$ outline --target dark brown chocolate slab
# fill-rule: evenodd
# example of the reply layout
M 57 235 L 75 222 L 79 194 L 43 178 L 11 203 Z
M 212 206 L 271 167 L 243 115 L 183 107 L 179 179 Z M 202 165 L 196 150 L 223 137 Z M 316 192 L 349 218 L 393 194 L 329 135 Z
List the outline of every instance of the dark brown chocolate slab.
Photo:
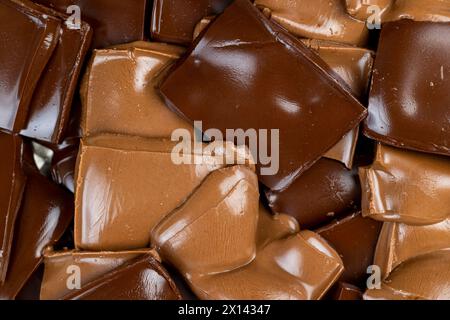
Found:
M 67 8 L 72 5 L 78 5 L 81 10 L 81 16 L 82 20 L 87 22 L 94 30 L 94 34 L 92 44 L 92 48 L 104 48 L 109 46 L 141 40 L 145 39 L 145 20 L 147 0 L 53 0 L 32 0 L 35 2 L 57 10 L 61 12 L 66 13 Z
M 0 283 L 4 281 L 8 267 L 16 218 L 20 207 L 22 196 L 26 181 L 26 176 L 22 170 L 22 163 L 23 143 L 21 137 L 0 132 L 0 148 L 2 155 L 0 158 Z
M 63 300 L 180 300 L 181 296 L 173 281 L 162 265 L 149 253 L 144 256 L 130 262 L 85 285 L 79 290 L 64 297 Z
M 268 190 L 266 194 L 271 209 L 275 212 L 288 214 L 296 218 L 302 229 L 316 228 L 337 218 L 350 211 L 354 211 L 360 202 L 361 190 L 356 170 L 348 170 L 343 164 L 333 160 L 323 158 L 314 164 L 311 168 L 298 178 L 286 189 L 280 192 Z
M 19 292 L 34 272 L 39 266 L 43 258 L 43 252 L 46 247 L 55 243 L 62 235 L 73 218 L 73 196 L 67 191 L 48 180 L 35 171 L 27 172 L 28 176 L 27 184 L 24 195 L 21 208 L 17 219 L 9 267 L 4 284 L 0 286 L 0 299 L 14 299 Z
M 193 40 L 195 27 L 204 17 L 221 13 L 233 0 L 154 0 L 151 25 L 151 34 L 152 38 L 158 41 L 181 44 L 190 44 Z
M 191 120 L 202 120 L 204 129 L 217 128 L 225 135 L 226 129 L 280 129 L 280 169 L 277 174 L 270 176 L 260 176 L 260 181 L 271 189 L 279 190 L 287 187 L 296 178 L 315 163 L 319 158 L 365 117 L 366 111 L 353 96 L 328 74 L 329 68 L 326 63 L 283 29 L 269 21 L 247 0 L 236 0 L 210 26 L 185 58 L 162 83 L 161 91 L 168 105 Z
M 17 133 L 23 128 L 27 119 L 29 106 L 34 90 L 42 73 L 54 50 L 58 40 L 60 28 L 60 21 L 54 17 L 44 14 L 32 3 L 28 1 L 10 0 L 0 0 L 0 85 L 0 128 Z
M 415 150 L 446 155 L 450 155 L 450 23 L 416 22 L 409 20 L 402 20 L 397 22 L 387 23 L 383 25 L 375 66 L 374 75 L 369 104 L 369 115 L 366 121 L 365 134 L 369 137 L 394 146 Z

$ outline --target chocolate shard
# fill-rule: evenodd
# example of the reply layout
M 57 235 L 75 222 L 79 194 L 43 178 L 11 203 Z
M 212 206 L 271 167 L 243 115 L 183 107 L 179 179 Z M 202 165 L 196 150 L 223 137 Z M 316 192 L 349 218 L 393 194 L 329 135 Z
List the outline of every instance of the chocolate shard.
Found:
M 80 275 L 79 281 L 80 288 L 84 288 L 89 283 L 109 273 L 119 267 L 143 255 L 150 253 L 154 254 L 156 259 L 157 255 L 148 249 L 142 249 L 138 250 L 113 252 L 93 252 L 73 251 L 51 252 L 46 253 L 44 259 L 45 266 L 40 293 L 40 300 L 53 300 L 60 299 L 67 295 L 71 295 L 78 291 L 76 287 L 77 283 L 73 281 L 74 286 L 69 288 L 67 284 L 71 282 L 71 277 L 76 273 Z
M 226 137 L 226 129 L 261 130 L 279 129 L 279 169 L 276 174 L 270 175 L 260 174 L 260 181 L 271 189 L 280 190 L 287 187 L 364 118 L 367 112 L 353 96 L 328 74 L 329 68 L 323 61 L 305 47 L 302 43 L 268 20 L 247 0 L 236 0 L 210 26 L 182 62 L 178 64 L 161 85 L 161 91 L 168 105 L 193 121 L 201 119 L 204 130 L 214 128 L 220 130 Z M 332 123 L 324 119 L 333 119 Z
M 391 272 L 394 269 L 403 262 L 411 258 L 443 249 L 450 248 L 450 220 L 448 219 L 436 224 L 423 226 L 412 226 L 401 223 L 392 223 L 388 222 L 383 225 L 375 252 L 374 265 L 380 266 L 383 278 L 387 277 Z
M 181 296 L 173 281 L 170 276 L 161 264 L 156 260 L 152 254 L 146 254 L 141 257 L 128 262 L 108 273 L 85 285 L 80 289 L 65 296 L 63 300 L 180 300 Z
M 367 218 L 363 218 L 361 213 L 356 213 L 334 222 L 327 226 L 318 229 L 317 233 L 329 242 L 332 247 L 339 253 L 343 261 L 345 269 L 340 281 L 352 284 L 362 288 L 366 288 L 366 279 L 368 278 L 367 269 L 373 262 L 374 254 L 382 223 Z
M 450 187 L 446 182 L 450 177 L 450 161 L 446 158 L 423 153 L 403 150 L 381 144 L 377 144 L 375 163 L 367 167 L 363 167 L 359 169 L 362 188 L 362 209 L 363 215 L 377 220 L 391 222 L 400 222 L 413 225 L 426 225 L 438 223 L 448 218 L 450 214 Z
M 255 0 L 256 5 L 266 10 L 271 19 L 280 24 L 296 36 L 300 37 L 334 41 L 359 46 L 365 46 L 368 36 L 368 30 L 365 25 L 365 22 L 355 19 L 346 12 L 345 2 L 338 0 L 304 0 L 300 1 L 282 0 Z
M 0 50 L 0 81 L 1 85 L 0 90 L 0 128 L 17 133 L 25 126 L 28 115 L 29 106 L 37 83 L 58 42 L 60 27 L 60 20 L 52 16 L 44 14 L 37 6 L 26 0 L 0 0 L 0 7 Z
M 165 106 L 156 87 L 161 77 L 165 74 L 165 70 L 173 64 L 185 50 L 179 47 L 158 43 L 136 42 L 109 49 L 95 51 L 83 81 L 81 95 L 83 105 L 82 128 L 84 137 L 104 133 L 112 133 L 134 135 L 144 137 L 170 137 L 173 131 L 177 129 L 184 129 L 192 131 L 192 126 L 172 112 Z
M 450 250 L 446 249 L 426 254 L 407 260 L 391 272 L 388 278 L 382 284 L 380 289 L 371 289 L 366 291 L 364 295 L 364 300 L 446 300 L 450 299 L 450 270 L 448 266 L 450 265 Z
M 0 286 L 0 299 L 14 299 L 33 273 L 39 266 L 43 260 L 43 253 L 45 248 L 54 244 L 61 237 L 73 218 L 73 196 L 67 191 L 47 179 L 36 172 L 30 170 L 27 174 L 28 176 L 27 183 L 21 207 L 16 223 L 16 227 L 14 231 L 14 240 L 11 252 L 9 267 L 4 284 Z
M 61 12 L 65 14 L 70 6 L 77 6 L 80 10 L 82 20 L 87 22 L 94 29 L 92 48 L 105 48 L 114 45 L 142 40 L 145 38 L 146 12 L 147 0 L 129 0 L 125 1 L 117 0 L 33 0 L 33 1 Z
M 73 145 L 67 147 L 60 150 L 55 153 L 52 159 L 51 168 L 51 174 L 53 181 L 57 183 L 66 187 L 70 191 L 74 194 L 74 178 L 76 165 L 76 161 L 78 153 L 78 145 Z
M 296 218 L 302 228 L 313 228 L 327 223 L 358 207 L 361 191 L 356 170 L 347 170 L 344 165 L 336 161 L 323 158 L 317 162 L 307 171 L 293 182 L 289 187 L 284 190 L 279 192 L 270 190 L 266 191 L 268 202 L 273 212 L 288 214 Z
M 57 45 L 34 91 L 33 97 L 29 107 L 29 114 L 26 126 L 20 133 L 24 136 L 56 144 L 61 143 L 67 130 L 74 95 L 77 90 L 78 79 L 83 65 L 84 59 L 90 46 L 92 37 L 92 28 L 87 24 L 82 21 L 78 29 L 71 27 L 66 23 L 67 16 L 56 11 L 39 5 L 38 7 L 43 13 L 53 16 L 61 21 L 61 27 Z
M 327 296 L 331 299 L 334 300 L 342 300 L 353 301 L 362 300 L 363 296 L 363 293 L 360 288 L 357 287 L 351 284 L 350 284 L 343 282 L 338 282 L 330 291 Z
M 448 137 L 450 130 L 450 111 L 448 107 L 450 103 L 450 23 L 416 22 L 409 20 L 402 20 L 397 22 L 388 23 L 383 26 L 381 33 L 369 103 L 369 115 L 365 123 L 365 134 L 371 138 L 397 147 L 445 155 L 450 155 L 450 141 Z
M 13 242 L 14 228 L 16 219 L 21 203 L 22 197 L 26 182 L 26 176 L 22 169 L 23 140 L 17 135 L 12 135 L 0 132 L 0 149 L 3 155 L 0 159 L 0 284 L 5 280 L 9 262 L 11 247 Z
M 207 16 L 220 14 L 233 0 L 185 0 L 181 1 L 177 0 L 153 0 L 153 9 L 151 23 L 151 34 L 152 38 L 158 41 L 171 43 L 184 44 L 190 44 L 193 38 L 194 30 L 197 24 L 203 18 Z

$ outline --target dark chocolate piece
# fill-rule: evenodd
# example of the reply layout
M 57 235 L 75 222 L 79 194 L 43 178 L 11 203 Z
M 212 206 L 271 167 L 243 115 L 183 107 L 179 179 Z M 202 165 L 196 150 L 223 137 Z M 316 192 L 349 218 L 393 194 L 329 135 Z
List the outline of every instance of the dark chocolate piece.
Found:
M 339 282 L 330 290 L 328 298 L 332 299 L 333 300 L 349 300 L 351 301 L 362 300 L 363 293 L 360 288 L 357 287 L 351 284 L 350 284 L 343 282 Z
M 162 83 L 161 91 L 168 105 L 192 120 L 202 120 L 203 129 L 217 128 L 226 138 L 226 129 L 279 129 L 279 172 L 273 175 L 261 175 L 259 180 L 269 188 L 279 190 L 287 187 L 291 182 L 305 171 L 365 117 L 366 112 L 359 102 L 326 73 L 330 68 L 318 56 L 307 49 L 302 43 L 268 20 L 247 0 L 236 0 L 213 22 L 186 57 Z
M 23 127 L 27 120 L 29 105 L 35 88 L 41 75 L 55 48 L 59 37 L 60 25 L 59 20 L 38 10 L 37 6 L 28 1 L 10 0 L 0 0 L 0 84 L 0 128 L 18 133 Z
M 356 170 L 347 170 L 344 165 L 336 161 L 323 158 L 320 160 L 301 176 L 294 181 L 288 188 L 280 192 L 268 190 L 266 193 L 268 201 L 272 211 L 279 213 L 286 213 L 296 218 L 302 229 L 317 227 L 331 221 L 345 213 L 355 210 L 360 201 L 361 191 Z
M 369 137 L 398 147 L 439 154 L 450 155 L 450 42 L 450 23 L 416 22 L 408 20 L 383 24 L 375 66 L 369 104 L 369 115 L 366 121 L 365 134 Z
M 162 265 L 151 255 L 151 254 L 147 254 L 126 264 L 87 284 L 77 291 L 64 296 L 64 300 L 180 300 L 181 296 L 173 281 Z

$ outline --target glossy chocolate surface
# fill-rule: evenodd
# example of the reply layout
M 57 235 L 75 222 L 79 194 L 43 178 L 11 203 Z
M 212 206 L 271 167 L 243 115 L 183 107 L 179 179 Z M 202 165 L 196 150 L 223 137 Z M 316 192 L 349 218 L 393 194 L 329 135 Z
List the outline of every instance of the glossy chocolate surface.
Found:
M 344 264 L 344 272 L 340 280 L 360 287 L 365 287 L 367 276 L 367 267 L 373 264 L 373 258 L 382 223 L 373 220 L 368 218 L 363 218 L 360 213 L 356 213 L 345 218 L 334 222 L 318 230 L 317 233 L 327 240 L 334 249 L 338 252 L 342 259 Z
M 288 214 L 296 218 L 302 228 L 308 228 L 317 227 L 331 221 L 345 213 L 356 209 L 360 201 L 361 191 L 356 171 L 347 170 L 344 165 L 334 160 L 326 159 L 321 159 L 302 175 L 298 178 L 286 189 L 280 192 L 268 190 L 266 193 L 269 204 L 271 208 L 274 212 Z
M 66 133 L 74 95 L 77 89 L 78 78 L 86 55 L 91 43 L 92 35 L 92 30 L 90 26 L 84 22 L 80 24 L 80 29 L 76 29 L 70 28 L 65 22 L 67 16 L 45 7 L 41 6 L 42 11 L 61 20 L 61 27 L 58 42 L 55 50 L 46 67 L 45 71 L 39 81 L 37 86 L 34 91 L 33 98 L 31 102 L 27 124 L 21 132 L 22 135 L 44 141 L 54 143 L 60 143 Z
M 299 1 L 285 0 L 255 0 L 256 5 L 265 9 L 272 19 L 284 27 L 298 37 L 327 40 L 355 45 L 362 46 L 367 42 L 368 30 L 365 25 L 365 22 L 355 19 L 346 12 L 344 1 L 338 0 L 303 0 Z
M 300 42 L 266 19 L 250 2 L 243 0 L 236 0 L 209 27 L 183 62 L 178 65 L 162 84 L 161 91 L 170 107 L 180 112 L 191 120 L 202 120 L 204 130 L 215 128 L 225 133 L 226 129 L 279 129 L 280 139 L 280 169 L 277 174 L 269 176 L 260 176 L 260 181 L 271 189 L 279 190 L 287 187 L 296 178 L 306 170 L 364 118 L 365 110 L 349 92 L 342 88 L 337 81 L 326 73 L 330 68 Z M 334 122 L 324 121 L 331 118 Z
M 450 160 L 446 157 L 399 149 L 381 144 L 378 144 L 374 164 L 359 169 L 362 189 L 362 211 L 364 216 L 381 221 L 401 222 L 416 225 L 426 225 L 438 223 L 448 218 L 450 214 L 450 186 L 448 182 L 450 178 Z
M 22 161 L 23 145 L 22 138 L 16 135 L 12 135 L 0 132 L 0 149 L 4 155 L 0 159 L 0 283 L 4 281 L 7 271 L 9 262 L 10 252 L 13 240 L 14 228 L 16 219 L 21 203 L 22 196 L 25 186 L 26 180 L 26 176 L 22 170 Z
M 92 48 L 104 48 L 109 46 L 141 40 L 145 39 L 145 20 L 147 0 L 46 0 L 32 0 L 35 2 L 65 13 L 68 7 L 72 5 L 76 5 L 80 7 L 81 15 L 81 19 L 86 22 L 93 28 L 94 32 Z
M 365 134 L 370 137 L 379 141 L 399 147 L 446 155 L 450 155 L 450 141 L 448 137 L 450 130 L 450 89 L 450 23 L 415 22 L 410 20 L 402 20 L 383 25 L 374 71 L 374 75 L 369 104 L 369 115 L 366 121 Z
M 152 254 L 147 254 L 143 256 L 127 263 L 85 285 L 79 290 L 65 296 L 63 300 L 180 300 L 181 296 L 173 281 L 167 272 L 159 262 L 154 258 Z
M 18 133 L 25 125 L 32 96 L 39 79 L 57 44 L 60 30 L 60 21 L 52 16 L 46 15 L 35 5 L 29 1 L 9 0 L 0 0 L 0 7 L 0 50 L 0 128 Z
M 176 61 L 184 51 L 182 48 L 159 43 L 137 42 L 120 46 L 114 49 L 96 50 L 84 79 L 81 91 L 83 106 L 82 128 L 84 137 L 102 133 L 113 133 L 133 135 L 144 137 L 170 137 L 174 130 L 180 128 L 192 130 L 192 126 L 172 112 L 165 106 L 156 87 L 160 79 L 164 74 L 166 69 Z
M 181 1 L 177 0 L 153 0 L 153 9 L 151 23 L 151 34 L 153 39 L 162 42 L 185 44 L 190 44 L 193 39 L 194 30 L 197 24 L 203 18 L 207 16 L 220 14 L 233 0 L 185 0 Z
M 31 171 L 28 174 L 27 183 L 21 207 L 14 232 L 14 242 L 12 248 L 10 262 L 5 283 L 0 286 L 0 299 L 14 299 L 24 285 L 43 260 L 43 252 L 46 247 L 54 244 L 61 237 L 73 218 L 73 197 L 70 193 L 43 177 L 38 173 Z

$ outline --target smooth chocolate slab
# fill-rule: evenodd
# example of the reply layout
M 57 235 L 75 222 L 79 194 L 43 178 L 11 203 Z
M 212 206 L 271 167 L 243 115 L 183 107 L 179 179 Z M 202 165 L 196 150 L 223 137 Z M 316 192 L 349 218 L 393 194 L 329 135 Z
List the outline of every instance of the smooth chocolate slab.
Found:
M 280 24 L 292 33 L 298 37 L 327 40 L 360 46 L 364 46 L 367 40 L 368 32 L 364 21 L 357 20 L 347 13 L 344 1 L 338 0 L 303 0 L 299 1 L 285 0 L 255 0 L 255 4 L 263 9 L 270 18 Z
M 113 252 L 88 252 L 74 251 L 52 252 L 47 253 L 44 258 L 45 269 L 44 271 L 40 293 L 40 300 L 53 300 L 60 299 L 69 294 L 74 294 L 77 289 L 68 289 L 67 283 L 70 281 L 70 276 L 74 274 L 68 271 L 74 270 L 74 266 L 79 268 L 80 280 L 81 289 L 89 283 L 101 277 L 128 262 L 150 252 L 149 248 L 140 250 Z
M 450 178 L 450 162 L 448 158 L 414 151 L 403 150 L 378 143 L 375 160 L 373 164 L 367 167 L 360 167 L 359 172 L 362 189 L 362 211 L 364 216 L 381 221 L 398 222 L 415 225 L 426 225 L 438 223 L 448 218 L 450 214 L 450 186 L 447 182 Z
M 193 39 L 194 30 L 197 24 L 203 18 L 207 16 L 220 14 L 233 0 L 185 0 L 181 1 L 177 0 L 153 0 L 153 9 L 151 23 L 151 35 L 154 40 L 164 42 L 182 44 L 190 44 Z
M 35 2 L 65 13 L 68 7 L 72 5 L 79 6 L 81 13 L 81 19 L 86 22 L 93 28 L 94 32 L 92 44 L 92 48 L 104 48 L 109 46 L 141 40 L 145 39 L 146 13 L 147 0 L 129 0 L 125 1 L 121 0 L 32 0 Z
M 26 177 L 22 169 L 22 163 L 23 143 L 22 138 L 17 135 L 12 135 L 4 133 L 0 131 L 0 149 L 3 155 L 0 159 L 0 284 L 5 280 L 9 262 L 11 246 L 12 246 L 15 222 L 21 203 L 22 195 L 25 187 Z
M 145 254 L 145 255 L 127 263 L 85 285 L 79 290 L 65 296 L 63 300 L 180 300 L 181 296 L 173 281 L 162 265 L 156 260 L 152 254 Z
M 192 120 L 202 120 L 204 130 L 215 127 L 225 134 L 227 129 L 279 129 L 280 140 L 279 149 L 280 153 L 279 170 L 275 175 L 260 176 L 260 181 L 268 187 L 277 190 L 285 188 L 315 162 L 363 119 L 366 112 L 356 99 L 333 78 L 327 74 L 329 67 L 299 41 L 288 34 L 281 28 L 268 20 L 247 0 L 236 0 L 210 26 L 185 58 L 162 83 L 161 91 L 168 105 Z
M 55 244 L 60 237 L 61 237 L 73 218 L 73 196 L 67 191 L 47 179 L 36 172 L 30 171 L 28 175 L 27 183 L 20 211 L 17 219 L 9 267 L 4 284 L 0 286 L 0 299 L 14 299 L 18 293 L 41 263 L 43 259 L 43 252 L 46 247 Z
M 187 122 L 169 110 L 164 104 L 156 87 L 165 71 L 169 67 L 180 57 L 185 50 L 179 47 L 158 43 L 137 42 L 117 47 L 113 49 L 97 50 L 94 53 L 82 85 L 81 94 L 83 105 L 82 128 L 84 137 L 102 133 L 113 133 L 133 135 L 144 137 L 164 137 L 169 138 L 174 130 L 181 128 L 192 132 L 192 126 Z
M 317 233 L 327 240 L 334 249 L 338 252 L 342 259 L 344 264 L 344 272 L 340 280 L 360 287 L 364 288 L 366 284 L 366 280 L 368 276 L 367 271 L 367 267 L 373 264 L 373 258 L 382 223 L 368 218 L 363 218 L 361 213 L 356 213 L 344 218 L 336 221 L 328 225 L 317 230 Z
M 334 160 L 324 158 L 320 160 L 301 176 L 294 181 L 288 188 L 280 192 L 267 190 L 266 194 L 269 205 L 273 212 L 288 214 L 296 218 L 302 228 L 310 228 L 317 227 L 333 220 L 348 212 L 356 209 L 359 204 L 360 200 L 361 191 L 358 179 L 357 172 L 346 169 L 344 165 Z
M 60 30 L 60 21 L 56 18 L 45 14 L 35 5 L 29 1 L 9 0 L 0 0 L 0 7 L 0 50 L 0 96 L 0 128 L 17 133 L 23 128 L 26 123 L 29 107 L 33 93 L 39 79 L 57 44 Z
M 92 37 L 92 28 L 87 24 L 82 22 L 79 29 L 70 28 L 66 23 L 67 16 L 42 6 L 40 6 L 40 10 L 61 20 L 61 27 L 58 42 L 55 50 L 42 75 L 34 92 L 30 106 L 29 114 L 26 126 L 21 132 L 22 135 L 40 140 L 57 144 L 61 143 L 69 124 L 69 119 L 74 95 L 77 90 L 78 79 L 83 65 L 84 59 L 90 46 Z
M 403 148 L 446 155 L 450 155 L 450 142 L 449 138 L 450 126 L 450 67 L 450 23 L 416 22 L 409 20 L 403 20 L 383 25 L 375 64 L 373 82 L 370 94 L 369 107 L 369 115 L 365 123 L 365 134 L 369 137 L 387 144 Z

